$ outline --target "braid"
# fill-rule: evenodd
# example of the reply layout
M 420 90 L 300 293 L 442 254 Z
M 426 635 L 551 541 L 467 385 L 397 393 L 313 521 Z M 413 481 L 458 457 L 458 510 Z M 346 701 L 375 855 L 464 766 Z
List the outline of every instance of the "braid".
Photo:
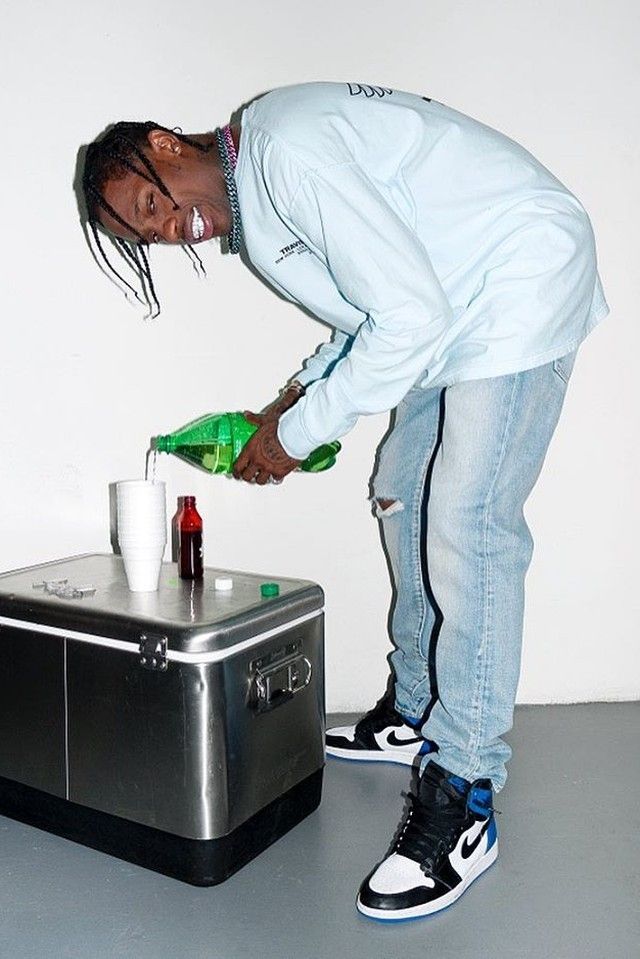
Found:
M 123 256 L 128 261 L 136 271 L 139 269 L 139 262 L 136 256 L 132 250 L 132 245 L 125 240 L 119 237 L 114 237 L 115 242 Z
M 120 155 L 120 161 L 123 166 L 151 183 L 155 184 L 160 191 L 174 204 L 174 209 L 178 209 L 178 204 L 176 204 L 170 192 L 157 173 L 153 165 L 138 146 L 125 136 L 118 136 L 116 140 L 116 145 L 123 145 L 126 151 Z M 149 173 L 146 173 L 135 166 L 128 158 L 130 153 L 133 153 L 144 166 Z
M 216 143 L 202 144 L 183 134 L 179 129 L 173 130 L 154 122 L 121 121 L 109 128 L 105 134 L 87 147 L 82 178 L 82 189 L 87 212 L 87 222 L 100 257 L 110 272 L 141 302 L 145 302 L 151 316 L 157 316 L 161 309 L 156 292 L 148 256 L 149 245 L 143 236 L 122 217 L 115 210 L 104 197 L 104 186 L 111 179 L 122 179 L 128 171 L 136 174 L 154 185 L 173 205 L 175 211 L 179 206 L 143 149 L 151 130 L 158 129 L 176 136 L 180 141 L 204 153 L 209 152 Z M 135 242 L 118 237 L 110 237 L 111 242 L 136 275 L 141 287 L 143 299 L 112 265 L 100 240 L 98 213 L 101 209 L 136 238 Z M 201 260 L 189 243 L 182 246 L 198 272 L 197 262 L 203 275 L 207 275 Z
M 191 262 L 194 270 L 197 276 L 206 276 L 206 272 L 200 256 L 189 244 L 183 246 L 184 250 Z
M 145 252 L 145 247 L 141 245 L 135 248 L 135 255 L 140 257 L 142 262 L 141 273 L 143 280 L 143 284 L 148 290 L 147 301 L 152 304 L 152 316 L 153 314 L 153 309 L 157 308 L 156 317 L 160 311 L 160 305 L 156 294 L 148 258 Z
M 135 290 L 118 272 L 112 265 L 107 257 L 102 245 L 96 223 L 95 221 L 90 221 L 91 230 L 93 235 L 94 241 L 104 261 L 108 267 L 121 282 L 134 294 L 135 298 L 141 302 L 140 298 Z

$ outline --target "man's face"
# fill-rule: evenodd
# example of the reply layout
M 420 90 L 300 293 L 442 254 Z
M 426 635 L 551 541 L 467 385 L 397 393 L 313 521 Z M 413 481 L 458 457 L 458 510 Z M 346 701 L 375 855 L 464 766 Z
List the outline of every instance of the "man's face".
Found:
M 164 131 L 157 130 L 149 132 L 149 145 L 144 151 L 179 208 L 152 183 L 128 170 L 124 178 L 108 180 L 103 189 L 104 198 L 117 214 L 137 232 L 146 243 L 195 244 L 230 233 L 231 225 L 231 213 L 222 175 L 215 159 L 216 153 L 203 153 Z M 134 242 L 140 242 L 139 237 L 127 230 L 102 209 L 99 214 L 100 223 L 112 234 Z M 135 155 L 130 161 L 137 167 L 143 167 Z

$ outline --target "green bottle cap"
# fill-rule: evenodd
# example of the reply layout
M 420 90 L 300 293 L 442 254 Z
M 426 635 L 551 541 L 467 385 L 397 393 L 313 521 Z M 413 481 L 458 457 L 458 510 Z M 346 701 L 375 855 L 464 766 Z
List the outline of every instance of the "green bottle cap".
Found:
M 279 584 L 271 582 L 261 583 L 260 589 L 261 595 L 264 598 L 274 597 L 279 595 Z

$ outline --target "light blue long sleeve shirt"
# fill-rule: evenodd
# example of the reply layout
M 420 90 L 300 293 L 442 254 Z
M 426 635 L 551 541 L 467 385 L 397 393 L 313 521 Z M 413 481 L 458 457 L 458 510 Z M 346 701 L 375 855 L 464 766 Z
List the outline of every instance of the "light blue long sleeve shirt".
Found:
M 597 270 L 595 240 L 589 217 L 576 197 L 522 146 L 495 130 L 439 102 L 388 88 L 342 83 L 313 83 L 278 89 L 253 102 L 244 112 L 236 177 L 247 253 L 253 264 L 273 287 L 335 329 L 332 339 L 307 360 L 297 378 L 307 385 L 306 395 L 280 418 L 279 439 L 289 455 L 302 459 L 322 443 L 348 433 L 360 415 L 392 410 L 412 386 L 441 387 L 465 380 L 504 375 L 535 367 L 573 350 L 609 311 Z

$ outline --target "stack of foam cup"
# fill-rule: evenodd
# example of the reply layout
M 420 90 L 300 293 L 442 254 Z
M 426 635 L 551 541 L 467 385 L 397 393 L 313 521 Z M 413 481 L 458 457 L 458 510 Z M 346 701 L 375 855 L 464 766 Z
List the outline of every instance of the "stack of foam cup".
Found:
M 157 590 L 163 557 L 167 540 L 166 497 L 165 483 L 142 480 L 130 480 L 117 482 L 117 516 L 118 538 L 130 592 L 144 592 Z

